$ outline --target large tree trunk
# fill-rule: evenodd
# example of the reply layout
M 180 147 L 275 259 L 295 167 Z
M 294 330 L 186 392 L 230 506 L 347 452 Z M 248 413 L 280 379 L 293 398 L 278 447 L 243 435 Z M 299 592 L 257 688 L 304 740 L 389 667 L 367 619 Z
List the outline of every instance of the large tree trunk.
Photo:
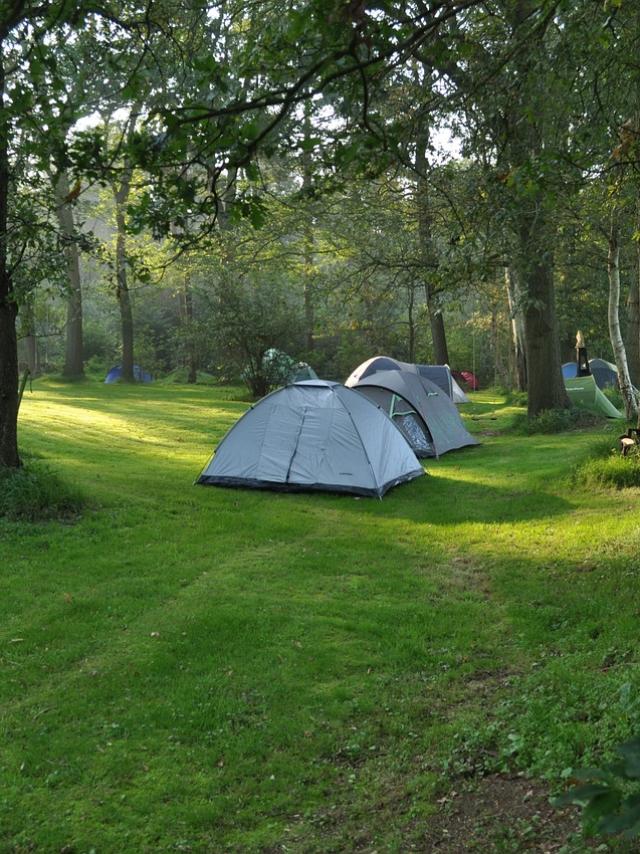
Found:
M 3 55 L 3 44 L 0 39 L 0 466 L 16 467 L 20 465 L 17 443 L 18 390 L 18 361 L 16 323 L 17 309 L 7 255 L 9 174 L 8 136 L 10 131 L 7 113 L 3 106 L 5 86 Z
M 547 188 L 544 177 L 539 177 L 532 187 L 515 180 L 512 188 L 514 212 L 513 229 L 516 242 L 514 263 L 518 284 L 522 289 L 528 385 L 528 413 L 530 417 L 548 409 L 568 408 L 570 404 L 562 376 L 560 344 L 556 312 L 552 257 L 552 230 L 547 221 Z M 550 130 L 545 123 L 546 116 L 544 106 L 546 95 L 539 78 L 538 63 L 546 61 L 545 38 L 546 25 L 531 32 L 514 58 L 516 84 L 513 89 L 509 119 L 508 161 L 514 174 L 529 174 L 538 170 L 538 161 L 545 149 L 545 138 Z M 514 44 L 521 38 L 538 6 L 535 0 L 516 0 L 511 8 Z
M 313 251 L 313 239 L 311 227 L 305 226 L 305 235 L 304 264 L 305 269 L 303 285 L 304 314 L 305 320 L 305 349 L 309 354 L 313 351 L 315 346 L 314 333 L 315 320 L 314 291 L 312 277 Z
M 62 169 L 55 178 L 56 211 L 61 233 L 64 241 L 64 249 L 67 271 L 68 292 L 67 297 L 66 339 L 65 360 L 63 374 L 67 377 L 80 377 L 84 375 L 83 360 L 83 321 L 82 296 L 79 255 L 72 207 L 69 201 L 70 188 L 66 171 Z
M 131 300 L 128 284 L 128 263 L 126 241 L 126 219 L 125 212 L 130 193 L 133 174 L 133 164 L 126 158 L 120 174 L 120 183 L 112 187 L 114 196 L 116 221 L 116 250 L 115 254 L 116 278 L 116 294 L 120 308 L 122 347 L 122 380 L 126 382 L 134 382 L 134 329 Z M 127 144 L 131 144 L 141 106 L 137 102 L 132 108 L 129 116 L 126 137 Z
M 519 241 L 516 274 L 524 293 L 524 326 L 528 380 L 528 415 L 532 417 L 547 409 L 566 408 L 570 406 L 562 374 L 559 336 L 555 305 L 554 283 L 549 241 L 545 226 L 541 200 L 530 200 L 528 205 L 520 199 L 517 234 Z
M 511 322 L 513 362 L 514 366 L 514 380 L 517 390 L 525 391 L 527 387 L 526 352 L 524 325 L 524 318 L 522 308 L 522 299 L 515 274 L 511 267 L 505 267 L 505 281 Z
M 409 286 L 407 295 L 408 299 L 407 303 L 408 325 L 408 360 L 411 364 L 415 362 L 415 342 L 416 338 L 415 319 L 415 314 L 414 310 L 415 306 L 415 290 L 413 286 Z
M 415 166 L 417 174 L 416 191 L 416 204 L 418 223 L 418 233 L 424 273 L 424 290 L 431 331 L 434 362 L 438 364 L 449 364 L 449 358 L 443 314 L 439 305 L 433 279 L 433 275 L 438 265 L 432 230 L 432 215 L 430 207 L 429 188 L 427 177 L 428 166 L 429 124 L 424 116 L 420 121 L 416 137 L 416 151 Z
M 6 270 L 0 271 L 0 466 L 16 467 L 20 465 L 17 444 L 18 383 L 18 368 L 16 322 L 16 309 L 13 297 L 11 281 Z M 2 170 L 0 166 L 0 186 L 2 182 Z
M 313 351 L 315 344 L 314 337 L 315 315 L 315 299 L 313 277 L 314 244 L 313 221 L 311 205 L 312 164 L 310 151 L 304 151 L 302 156 L 303 174 L 303 194 L 305 201 L 303 241 L 303 261 L 304 265 L 303 288 L 303 294 L 305 325 L 305 349 L 309 354 Z M 310 119 L 310 106 L 308 101 L 305 106 L 304 135 L 306 140 L 310 138 L 312 131 Z
M 640 241 L 635 240 L 636 252 L 636 274 L 632 278 L 627 301 L 628 319 L 626 348 L 630 379 L 636 387 L 640 387 Z M 640 197 L 636 203 L 636 230 L 640 230 Z
M 450 363 L 443 315 L 441 310 L 437 305 L 432 293 L 428 285 L 425 285 L 425 296 L 429 315 L 433 349 L 434 359 L 435 364 L 444 365 Z
M 127 382 L 134 382 L 134 335 L 133 320 L 130 293 L 128 287 L 124 202 L 120 202 L 116 196 L 116 294 L 120 310 L 122 345 L 122 381 Z
M 608 270 L 609 284 L 608 321 L 611 343 L 613 348 L 618 375 L 618 381 L 625 407 L 625 414 L 628 420 L 632 419 L 638 408 L 638 404 L 630 379 L 625 348 L 621 332 L 619 317 L 620 282 L 618 229 L 614 214 L 612 214 L 608 245 Z
M 193 302 L 189 272 L 185 272 L 183 283 L 183 314 L 187 337 L 187 383 L 191 384 L 195 384 L 197 380 L 197 372 L 198 364 L 196 348 L 196 343 L 194 335 L 193 312 Z

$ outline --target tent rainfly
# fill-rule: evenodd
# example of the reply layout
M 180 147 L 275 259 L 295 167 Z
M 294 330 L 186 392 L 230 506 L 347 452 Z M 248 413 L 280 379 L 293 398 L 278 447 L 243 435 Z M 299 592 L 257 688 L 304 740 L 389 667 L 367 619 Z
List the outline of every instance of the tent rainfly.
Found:
M 337 383 L 318 380 L 310 380 L 293 384 L 268 394 L 246 412 L 224 437 L 197 480 L 199 484 L 259 488 L 286 491 L 330 491 L 382 497 L 391 487 L 425 474 L 410 446 L 386 414 L 361 395 Z
M 468 403 L 469 399 L 453 377 L 448 365 L 422 365 L 403 362 L 387 356 L 376 356 L 364 362 L 353 371 L 344 384 L 349 387 L 355 386 L 357 382 L 380 371 L 399 370 L 415 373 L 435 383 L 456 403 Z
M 618 410 L 597 386 L 594 376 L 590 375 L 563 380 L 572 405 L 611 418 L 624 418 L 623 413 Z
M 465 428 L 454 404 L 442 389 L 428 379 L 407 371 L 392 370 L 376 372 L 362 379 L 353 387 L 385 410 L 405 436 L 418 457 L 438 456 L 449 451 L 478 443 Z

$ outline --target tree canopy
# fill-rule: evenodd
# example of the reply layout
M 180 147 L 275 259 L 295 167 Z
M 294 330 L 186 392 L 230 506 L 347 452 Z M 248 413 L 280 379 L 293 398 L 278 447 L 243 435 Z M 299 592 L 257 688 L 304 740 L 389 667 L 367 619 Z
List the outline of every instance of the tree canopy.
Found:
M 366 3 L 343 0 L 176 2 L 154 0 L 149 3 L 4 3 L 0 5 L 0 341 L 0 464 L 17 466 L 17 393 L 21 335 L 36 360 L 38 339 L 51 338 L 45 367 L 78 376 L 91 356 L 122 361 L 125 378 L 132 379 L 137 345 L 161 371 L 176 369 L 171 351 L 196 370 L 241 376 L 248 347 L 286 347 L 335 377 L 377 348 L 405 358 L 446 362 L 485 373 L 487 381 L 527 385 L 530 414 L 568 405 L 559 363 L 570 354 L 576 316 L 602 354 L 628 361 L 629 381 L 640 382 L 640 301 L 638 297 L 638 112 L 636 79 L 637 13 L 631 4 L 516 0 Z M 607 271 L 612 235 L 616 237 L 622 295 L 611 308 Z

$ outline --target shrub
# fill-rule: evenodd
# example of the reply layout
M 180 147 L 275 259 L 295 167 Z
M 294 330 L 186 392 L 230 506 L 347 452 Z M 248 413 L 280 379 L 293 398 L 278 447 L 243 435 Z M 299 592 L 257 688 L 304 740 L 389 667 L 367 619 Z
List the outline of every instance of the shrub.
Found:
M 619 451 L 613 449 L 607 457 L 589 460 L 580 467 L 577 473 L 584 482 L 599 486 L 610 486 L 620 489 L 640 486 L 640 455 L 637 451 L 629 453 L 626 457 L 621 456 Z
M 80 494 L 73 490 L 54 472 L 47 466 L 37 460 L 27 459 L 19 470 L 0 467 L 0 516 L 12 520 L 36 521 L 45 519 L 68 518 L 78 515 L 83 503 Z
M 561 807 L 571 804 L 582 807 L 585 827 L 595 826 L 595 832 L 602 834 L 621 835 L 628 839 L 639 838 L 640 831 L 640 738 L 636 738 L 617 747 L 618 760 L 601 768 L 587 768 L 574 772 L 574 778 L 581 783 L 554 801 L 555 805 Z
M 98 355 L 93 355 L 85 363 L 85 374 L 96 377 L 102 380 L 104 379 L 108 371 L 113 365 Z
M 183 367 L 176 368 L 159 381 L 162 384 L 168 385 L 175 384 L 188 384 L 188 369 Z M 201 385 L 217 385 L 218 380 L 213 374 L 203 371 L 198 370 L 196 373 L 196 384 Z
M 602 425 L 603 418 L 584 410 L 576 408 L 569 409 L 556 409 L 546 410 L 531 419 L 524 414 L 515 416 L 514 427 L 515 431 L 526 435 L 543 434 L 550 434 Z
M 528 395 L 526 391 L 520 391 L 512 389 L 504 392 L 505 396 L 505 403 L 509 405 L 526 406 L 528 402 Z

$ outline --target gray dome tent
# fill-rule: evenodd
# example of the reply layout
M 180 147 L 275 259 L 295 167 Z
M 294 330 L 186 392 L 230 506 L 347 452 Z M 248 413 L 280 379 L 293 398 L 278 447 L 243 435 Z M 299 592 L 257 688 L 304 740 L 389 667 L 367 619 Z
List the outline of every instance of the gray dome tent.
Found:
M 589 367 L 597 385 L 601 389 L 608 387 L 618 388 L 618 373 L 616 365 L 600 358 L 593 358 L 589 360 Z
M 197 480 L 200 484 L 238 486 L 286 491 L 319 490 L 381 497 L 391 487 L 424 474 L 409 445 L 387 415 L 360 394 L 336 383 L 319 380 L 310 380 L 293 384 L 267 395 L 246 412 L 225 436 Z
M 442 389 L 454 403 L 458 404 L 469 403 L 469 399 L 452 374 L 448 365 L 429 365 L 417 364 L 415 367 L 420 376 L 434 383 Z
M 350 387 L 356 386 L 357 382 L 377 372 L 386 371 L 390 371 L 407 370 L 415 372 L 415 366 L 386 356 L 376 356 L 367 360 L 357 367 L 345 381 L 345 386 Z
M 448 365 L 423 365 L 403 362 L 387 356 L 376 356 L 365 361 L 354 370 L 345 382 L 346 387 L 354 387 L 360 380 L 382 371 L 404 371 L 411 372 L 427 379 L 439 386 L 455 404 L 469 403 L 469 399 L 452 375 Z
M 455 406 L 448 396 L 434 383 L 418 374 L 401 370 L 391 370 L 372 373 L 352 386 L 386 411 L 411 445 L 417 457 L 437 456 L 461 447 L 478 444 L 477 440 L 466 430 Z

